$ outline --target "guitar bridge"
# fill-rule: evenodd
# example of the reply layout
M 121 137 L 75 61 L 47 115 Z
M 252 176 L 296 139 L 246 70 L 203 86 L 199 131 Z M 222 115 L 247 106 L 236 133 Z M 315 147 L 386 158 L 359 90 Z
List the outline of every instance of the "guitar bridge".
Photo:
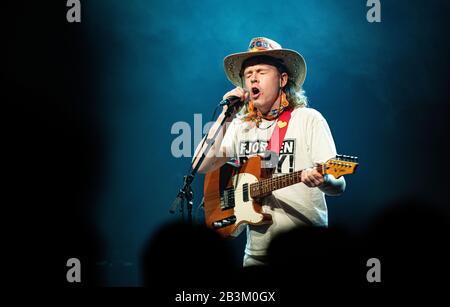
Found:
M 234 188 L 230 187 L 231 188 L 226 189 L 223 191 L 223 195 L 221 197 L 221 209 L 224 210 L 230 209 L 235 207 L 234 192 Z

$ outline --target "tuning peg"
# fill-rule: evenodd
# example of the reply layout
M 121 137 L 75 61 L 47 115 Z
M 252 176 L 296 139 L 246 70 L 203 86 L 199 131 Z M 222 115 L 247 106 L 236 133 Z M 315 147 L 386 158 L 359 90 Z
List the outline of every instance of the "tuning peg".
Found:
M 335 159 L 337 160 L 353 162 L 357 162 L 358 158 L 359 157 L 346 155 L 337 154 Z

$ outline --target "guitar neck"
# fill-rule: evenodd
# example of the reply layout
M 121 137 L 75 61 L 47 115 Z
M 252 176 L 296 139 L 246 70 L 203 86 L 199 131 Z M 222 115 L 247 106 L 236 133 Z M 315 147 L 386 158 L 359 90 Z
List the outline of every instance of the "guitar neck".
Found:
M 251 197 L 256 198 L 260 197 L 265 196 L 275 190 L 281 189 L 297 183 L 301 183 L 301 175 L 302 171 L 295 171 L 295 172 L 275 177 L 274 178 L 264 179 L 258 182 L 254 183 L 250 185 L 250 193 Z
M 251 197 L 256 198 L 265 196 L 276 190 L 287 187 L 294 184 L 302 182 L 301 179 L 302 170 L 272 178 L 264 179 L 250 185 L 250 193 Z M 320 163 L 316 165 L 316 170 L 323 175 L 330 174 L 337 178 L 343 175 L 354 173 L 358 165 L 356 157 L 344 155 L 337 155 L 336 158 L 333 158 L 324 163 Z

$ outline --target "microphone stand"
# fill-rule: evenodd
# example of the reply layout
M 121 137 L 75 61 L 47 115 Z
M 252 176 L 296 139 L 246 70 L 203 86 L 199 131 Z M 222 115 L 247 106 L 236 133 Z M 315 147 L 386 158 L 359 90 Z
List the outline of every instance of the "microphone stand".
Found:
M 228 118 L 230 118 L 233 111 L 239 104 L 235 103 L 233 104 L 229 104 L 228 108 L 225 112 L 224 117 L 220 123 L 220 125 L 211 139 L 206 139 L 204 142 L 208 144 L 194 168 L 193 166 L 194 160 L 191 163 L 190 170 L 188 174 L 183 177 L 183 184 L 171 206 L 169 212 L 173 214 L 179 206 L 183 220 L 184 218 L 184 203 L 186 203 L 188 217 L 187 218 L 189 224 L 192 224 L 192 219 L 193 195 L 193 191 L 191 185 L 199 168 L 202 164 L 207 155 L 211 148 L 214 144 L 218 135 Z M 205 137 L 207 138 L 209 131 Z

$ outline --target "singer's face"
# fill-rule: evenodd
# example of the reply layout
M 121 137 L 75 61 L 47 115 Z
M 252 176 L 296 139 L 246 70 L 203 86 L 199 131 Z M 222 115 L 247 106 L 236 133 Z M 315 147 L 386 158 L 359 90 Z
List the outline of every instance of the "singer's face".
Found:
M 249 66 L 245 69 L 243 74 L 246 88 L 250 94 L 250 98 L 253 102 L 255 107 L 263 113 L 267 113 L 278 99 L 279 87 L 285 85 L 284 78 L 287 83 L 287 74 L 284 73 L 281 77 L 278 69 L 274 66 L 266 64 L 257 64 L 252 66 Z

